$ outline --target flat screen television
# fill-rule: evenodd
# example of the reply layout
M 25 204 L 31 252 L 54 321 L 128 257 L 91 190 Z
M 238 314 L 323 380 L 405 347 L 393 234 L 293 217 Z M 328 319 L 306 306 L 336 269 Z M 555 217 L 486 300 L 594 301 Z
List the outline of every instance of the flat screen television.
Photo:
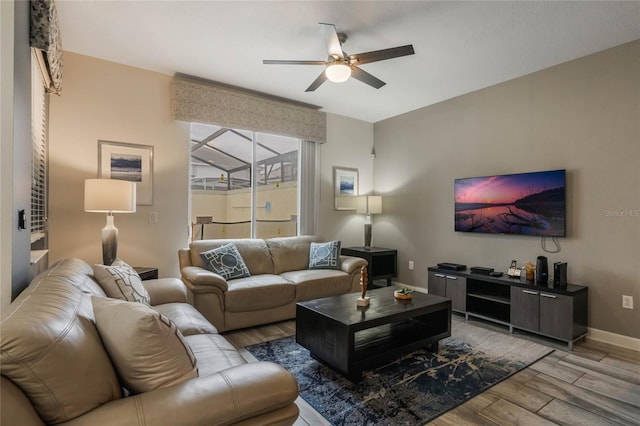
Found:
M 548 171 L 455 179 L 454 187 L 455 203 L 455 231 L 466 232 L 500 234 L 513 234 L 537 236 L 562 237 L 566 236 L 566 170 Z

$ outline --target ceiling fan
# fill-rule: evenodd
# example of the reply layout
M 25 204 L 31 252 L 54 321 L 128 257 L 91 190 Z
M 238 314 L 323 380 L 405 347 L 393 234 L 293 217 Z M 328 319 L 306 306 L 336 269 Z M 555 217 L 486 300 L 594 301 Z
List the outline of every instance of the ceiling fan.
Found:
M 412 44 L 408 45 L 350 55 L 346 54 L 342 49 L 342 45 L 347 39 L 347 35 L 337 31 L 334 24 L 320 23 L 323 37 L 328 51 L 328 57 L 327 61 L 315 60 L 263 60 L 263 64 L 304 65 L 325 65 L 325 69 L 305 91 L 310 92 L 315 90 L 328 79 L 333 82 L 343 82 L 352 77 L 377 89 L 382 88 L 386 83 L 361 69 L 359 65 L 415 54 Z

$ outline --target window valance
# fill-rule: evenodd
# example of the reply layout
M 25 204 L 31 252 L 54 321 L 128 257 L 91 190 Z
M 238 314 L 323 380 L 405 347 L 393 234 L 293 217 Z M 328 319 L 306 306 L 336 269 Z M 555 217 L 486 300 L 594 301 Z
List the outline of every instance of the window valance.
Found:
M 62 71 L 63 67 L 62 54 L 63 54 L 60 31 L 60 27 L 56 7 L 53 0 L 40 0 L 38 1 L 31 1 L 30 34 L 30 46 L 36 50 L 36 54 L 43 77 L 45 88 L 50 93 L 60 94 L 62 87 Z
M 317 107 L 286 100 L 181 74 L 175 74 L 171 84 L 171 113 L 174 120 L 211 124 L 226 127 L 274 134 L 308 140 L 321 143 L 326 142 L 326 114 L 317 110 Z

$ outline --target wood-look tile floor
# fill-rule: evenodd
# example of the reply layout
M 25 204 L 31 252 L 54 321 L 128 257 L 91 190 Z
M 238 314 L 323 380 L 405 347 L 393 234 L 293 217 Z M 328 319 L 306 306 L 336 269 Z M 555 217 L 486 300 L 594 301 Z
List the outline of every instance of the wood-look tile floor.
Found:
M 575 425 L 584 426 L 607 425 L 640 425 L 640 352 L 589 341 L 575 343 L 572 352 L 567 351 L 565 346 L 524 333 L 515 335 L 515 336 L 532 340 L 555 349 L 553 353 L 463 404 L 428 423 L 429 426 L 500 425 Z M 225 333 L 225 337 L 240 350 L 250 345 L 295 334 L 295 321 L 291 320 L 269 325 Z M 295 426 L 317 426 L 330 425 L 319 414 L 299 397 L 296 402 L 300 408 L 300 416 Z M 473 321 L 473 324 L 508 333 L 506 330 L 487 323 Z M 247 358 L 252 358 L 248 351 L 242 351 Z M 465 321 L 455 315 L 453 321 Z

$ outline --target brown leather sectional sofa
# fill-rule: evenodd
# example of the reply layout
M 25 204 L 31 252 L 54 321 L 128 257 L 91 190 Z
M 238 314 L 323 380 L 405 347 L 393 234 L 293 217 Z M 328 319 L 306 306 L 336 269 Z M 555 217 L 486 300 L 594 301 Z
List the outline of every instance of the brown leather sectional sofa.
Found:
M 276 364 L 263 362 L 247 363 L 229 342 L 225 340 L 209 322 L 187 302 L 187 290 L 179 279 L 161 279 L 142 282 L 149 294 L 152 308 L 173 320 L 197 359 L 198 377 L 127 397 L 95 323 L 92 297 L 107 297 L 94 279 L 92 267 L 80 259 L 67 259 L 57 263 L 41 274 L 3 311 L 0 324 L 0 368 L 2 375 L 0 385 L 0 424 L 25 426 L 50 424 L 75 425 L 232 425 L 292 425 L 298 416 L 298 409 L 294 401 L 298 395 L 298 386 L 291 374 Z
M 224 239 L 193 241 L 188 248 L 179 250 L 179 258 L 182 280 L 190 290 L 193 298 L 193 306 L 207 318 L 220 332 L 295 318 L 296 302 L 360 291 L 360 269 L 368 263 L 364 259 L 348 256 L 340 256 L 340 269 L 309 269 L 309 255 L 311 242 L 322 242 L 317 236 L 299 236 L 267 239 Z M 222 246 L 231 242 L 235 244 L 250 273 L 249 277 L 226 280 L 220 275 L 205 269 L 200 253 Z

